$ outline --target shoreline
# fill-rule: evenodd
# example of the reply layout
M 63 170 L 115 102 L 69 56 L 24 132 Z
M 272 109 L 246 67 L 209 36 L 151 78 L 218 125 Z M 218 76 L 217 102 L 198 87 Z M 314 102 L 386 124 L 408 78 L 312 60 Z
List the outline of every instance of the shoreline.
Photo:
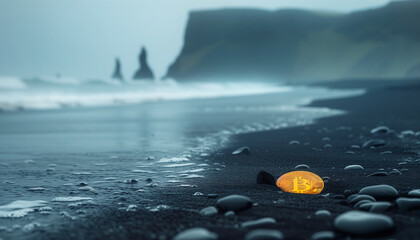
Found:
M 280 230 L 287 239 L 309 239 L 313 233 L 320 231 L 334 231 L 339 239 L 347 236 L 335 230 L 332 223 L 337 214 L 354 209 L 346 200 L 333 198 L 347 190 L 357 192 L 362 187 L 378 184 L 388 184 L 394 186 L 400 192 L 400 196 L 406 196 L 408 191 L 420 187 L 417 174 L 420 169 L 420 164 L 409 163 L 401 176 L 366 177 L 380 168 L 388 169 L 401 168 L 400 162 L 405 158 L 414 160 L 419 157 L 420 145 L 414 145 L 419 137 L 401 138 L 393 136 L 386 139 L 387 146 L 376 149 L 360 149 L 353 155 L 344 154 L 354 144 L 361 144 L 371 137 L 369 131 L 376 126 L 385 125 L 398 132 L 408 129 L 419 131 L 418 126 L 420 103 L 413 101 L 420 92 L 419 84 L 408 82 L 387 84 L 380 86 L 374 86 L 364 86 L 369 90 L 363 95 L 359 96 L 315 101 L 307 106 L 324 107 L 348 111 L 343 115 L 318 119 L 311 125 L 235 135 L 227 146 L 210 154 L 208 164 L 212 164 L 214 169 L 206 172 L 207 178 L 189 181 L 199 187 L 175 188 L 167 187 L 154 189 L 151 193 L 145 193 L 138 197 L 131 195 L 127 202 L 135 202 L 140 208 L 135 212 L 119 211 L 118 207 L 107 209 L 88 219 L 75 222 L 51 232 L 41 232 L 33 234 L 34 238 L 57 239 L 75 239 L 79 238 L 100 239 L 108 238 L 129 239 L 170 239 L 180 231 L 193 227 L 203 227 L 218 234 L 220 239 L 242 239 L 249 230 L 238 226 L 241 222 L 266 217 L 274 217 L 277 223 L 266 228 Z M 307 195 L 282 193 L 278 187 L 256 184 L 257 173 L 261 170 L 271 172 L 275 177 L 292 170 L 298 164 L 306 164 L 310 166 L 309 170 L 323 177 L 327 175 L 330 179 L 320 195 Z M 240 212 L 233 218 L 227 218 L 222 213 L 212 216 L 203 216 L 198 213 L 201 209 L 210 206 L 216 206 L 217 199 L 231 194 L 238 194 L 248 196 L 259 205 L 248 210 Z M 385 238 L 410 239 L 420 234 L 416 226 L 420 223 L 419 211 L 402 214 L 394 207 L 385 214 L 395 220 L 395 230 L 375 237 L 379 239 Z M 359 83 L 320 83 L 329 87 L 335 87 L 354 88 L 361 88 Z M 251 147 L 251 155 L 231 156 L 232 151 L 243 146 Z M 343 171 L 344 166 L 351 164 L 360 164 L 366 169 L 358 172 Z M 333 213 L 329 218 L 320 219 L 314 215 L 315 210 L 326 209 Z M 142 207 L 168 205 L 154 212 Z M 301 141 L 300 145 L 288 145 L 291 140 Z M 217 194 L 217 198 L 208 198 L 206 194 Z M 380 155 L 384 151 L 392 151 L 392 154 Z M 201 192 L 204 196 L 193 196 L 197 192 Z M 332 148 L 324 148 L 325 144 L 331 144 Z M 330 141 L 322 141 L 327 136 Z M 120 206 L 128 205 L 123 202 Z

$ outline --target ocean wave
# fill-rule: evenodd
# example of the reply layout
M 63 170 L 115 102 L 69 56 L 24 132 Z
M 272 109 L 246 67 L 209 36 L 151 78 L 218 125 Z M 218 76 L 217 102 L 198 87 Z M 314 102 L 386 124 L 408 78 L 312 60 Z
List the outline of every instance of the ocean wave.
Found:
M 288 87 L 272 84 L 237 82 L 227 83 L 178 83 L 172 80 L 168 80 L 155 82 L 145 81 L 137 81 L 121 82 L 110 79 L 99 79 L 81 80 L 69 78 L 56 78 L 47 77 L 29 79 L 9 78 L 0 85 L 0 109 L 5 111 L 24 110 L 29 109 L 33 110 L 104 106 L 139 103 L 144 102 L 207 98 L 260 94 L 290 91 L 292 87 Z

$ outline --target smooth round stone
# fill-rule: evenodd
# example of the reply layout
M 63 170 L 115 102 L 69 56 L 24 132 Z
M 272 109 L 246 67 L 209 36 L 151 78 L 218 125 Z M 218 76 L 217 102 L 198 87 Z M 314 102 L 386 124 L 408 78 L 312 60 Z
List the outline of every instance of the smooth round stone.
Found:
M 208 198 L 217 198 L 218 196 L 219 195 L 214 193 L 210 193 L 206 195 Z
M 300 142 L 296 140 L 293 140 L 289 142 L 289 145 L 300 145 Z
M 363 148 L 378 147 L 383 146 L 387 143 L 382 139 L 374 139 L 367 141 L 362 145 Z
M 327 240 L 334 239 L 335 237 L 335 236 L 334 232 L 330 231 L 323 231 L 315 233 L 311 236 L 311 240 Z
M 392 229 L 394 226 L 393 220 L 389 217 L 383 214 L 360 212 L 362 211 L 349 211 L 338 216 L 334 221 L 334 225 L 337 229 L 349 234 L 356 235 L 368 235 L 372 234 L 379 233 Z
M 356 208 L 358 208 L 362 205 L 367 203 L 371 203 L 373 201 L 369 200 L 362 200 L 358 202 L 353 206 Z
M 363 170 L 364 168 L 360 165 L 349 165 L 345 167 L 344 170 Z
M 201 216 L 202 215 L 205 216 L 210 216 L 215 215 L 219 212 L 218 211 L 215 207 L 211 206 L 208 207 L 204 208 L 200 211 Z
M 392 151 L 384 151 L 379 153 L 381 154 L 379 155 L 385 155 L 392 154 Z
M 218 238 L 217 234 L 211 232 L 206 229 L 202 228 L 193 228 L 186 230 L 179 233 L 172 239 L 175 240 L 214 240 L 218 239 Z
M 402 175 L 402 173 L 397 169 L 393 169 L 390 173 L 389 171 L 389 175 Z
M 282 233 L 283 232 L 277 231 L 279 230 L 263 229 L 257 229 L 252 231 L 251 231 L 245 236 L 245 240 L 282 240 L 284 237 Z
M 379 199 L 395 199 L 398 195 L 398 191 L 393 187 L 389 185 L 372 185 L 374 186 L 369 186 L 361 189 L 358 194 L 362 194 L 369 195 L 373 197 L 378 200 Z
M 253 206 L 253 202 L 248 197 L 240 195 L 231 195 L 222 198 L 217 201 L 217 206 L 223 211 L 236 211 L 245 210 L 250 208 Z
M 295 168 L 296 169 L 310 169 L 310 167 L 308 165 L 304 164 L 298 164 L 300 165 L 296 165 Z
M 398 207 L 401 212 L 404 212 L 415 209 L 419 209 L 420 207 L 420 199 L 416 198 L 407 198 L 401 197 L 396 200 L 396 202 Z
M 413 190 L 412 190 L 407 194 L 411 197 L 420 197 L 420 189 L 415 189 Z
M 232 218 L 235 216 L 235 212 L 233 211 L 227 211 L 224 215 L 225 217 Z
M 389 202 L 379 201 L 381 202 L 373 202 L 369 203 L 361 204 L 359 208 L 362 210 L 371 211 L 369 212 L 378 213 L 382 213 L 386 211 L 390 208 L 392 204 Z
M 412 130 L 403 130 L 405 131 L 401 131 L 401 133 L 400 133 L 403 137 L 408 136 L 413 136 L 417 134 Z
M 350 202 L 351 204 L 355 204 L 359 202 L 360 201 L 364 200 L 368 200 L 372 202 L 376 201 L 375 198 L 369 195 L 363 194 L 355 194 L 353 195 L 352 195 L 347 198 Z
M 327 210 L 318 210 L 315 212 L 315 216 L 322 217 L 327 217 L 331 216 L 331 212 Z
M 263 170 L 261 170 L 257 175 L 257 184 L 264 184 L 271 185 L 275 186 L 276 185 L 276 181 L 273 175 L 270 173 Z
M 373 134 L 383 134 L 390 133 L 391 131 L 388 127 L 384 126 L 381 126 L 377 127 L 371 130 L 370 133 Z
M 375 177 L 388 176 L 388 173 L 383 171 L 378 171 L 380 172 L 376 172 L 368 175 L 368 177 Z
M 250 154 L 250 151 L 248 147 L 243 147 L 239 148 L 232 152 L 233 155 L 237 155 L 246 154 L 246 155 Z
M 264 227 L 275 224 L 276 222 L 275 218 L 267 217 L 265 218 L 260 218 L 260 219 L 243 222 L 241 225 L 241 227 L 248 228 L 255 228 Z

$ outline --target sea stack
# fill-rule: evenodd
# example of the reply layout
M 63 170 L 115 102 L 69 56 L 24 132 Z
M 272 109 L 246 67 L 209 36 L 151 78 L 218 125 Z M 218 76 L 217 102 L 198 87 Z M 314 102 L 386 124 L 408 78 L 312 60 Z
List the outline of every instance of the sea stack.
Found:
M 119 58 L 116 58 L 115 61 L 115 67 L 113 75 L 112 73 L 112 78 L 115 79 L 119 79 L 117 80 L 123 81 L 123 77 L 121 71 L 121 64 Z
M 133 79 L 154 79 L 154 75 L 147 62 L 147 56 L 146 49 L 143 47 L 142 46 L 141 52 L 139 56 L 139 59 L 140 69 L 136 71 L 136 72 L 133 77 Z

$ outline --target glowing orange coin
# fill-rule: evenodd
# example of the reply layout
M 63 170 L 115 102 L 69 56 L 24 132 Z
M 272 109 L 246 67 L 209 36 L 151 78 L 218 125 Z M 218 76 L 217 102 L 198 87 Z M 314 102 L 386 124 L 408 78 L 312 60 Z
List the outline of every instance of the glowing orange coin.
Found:
M 320 194 L 324 187 L 324 183 L 322 179 L 317 175 L 313 173 L 305 171 L 293 171 L 283 175 L 277 180 L 276 185 L 286 192 L 294 193 L 307 194 Z

